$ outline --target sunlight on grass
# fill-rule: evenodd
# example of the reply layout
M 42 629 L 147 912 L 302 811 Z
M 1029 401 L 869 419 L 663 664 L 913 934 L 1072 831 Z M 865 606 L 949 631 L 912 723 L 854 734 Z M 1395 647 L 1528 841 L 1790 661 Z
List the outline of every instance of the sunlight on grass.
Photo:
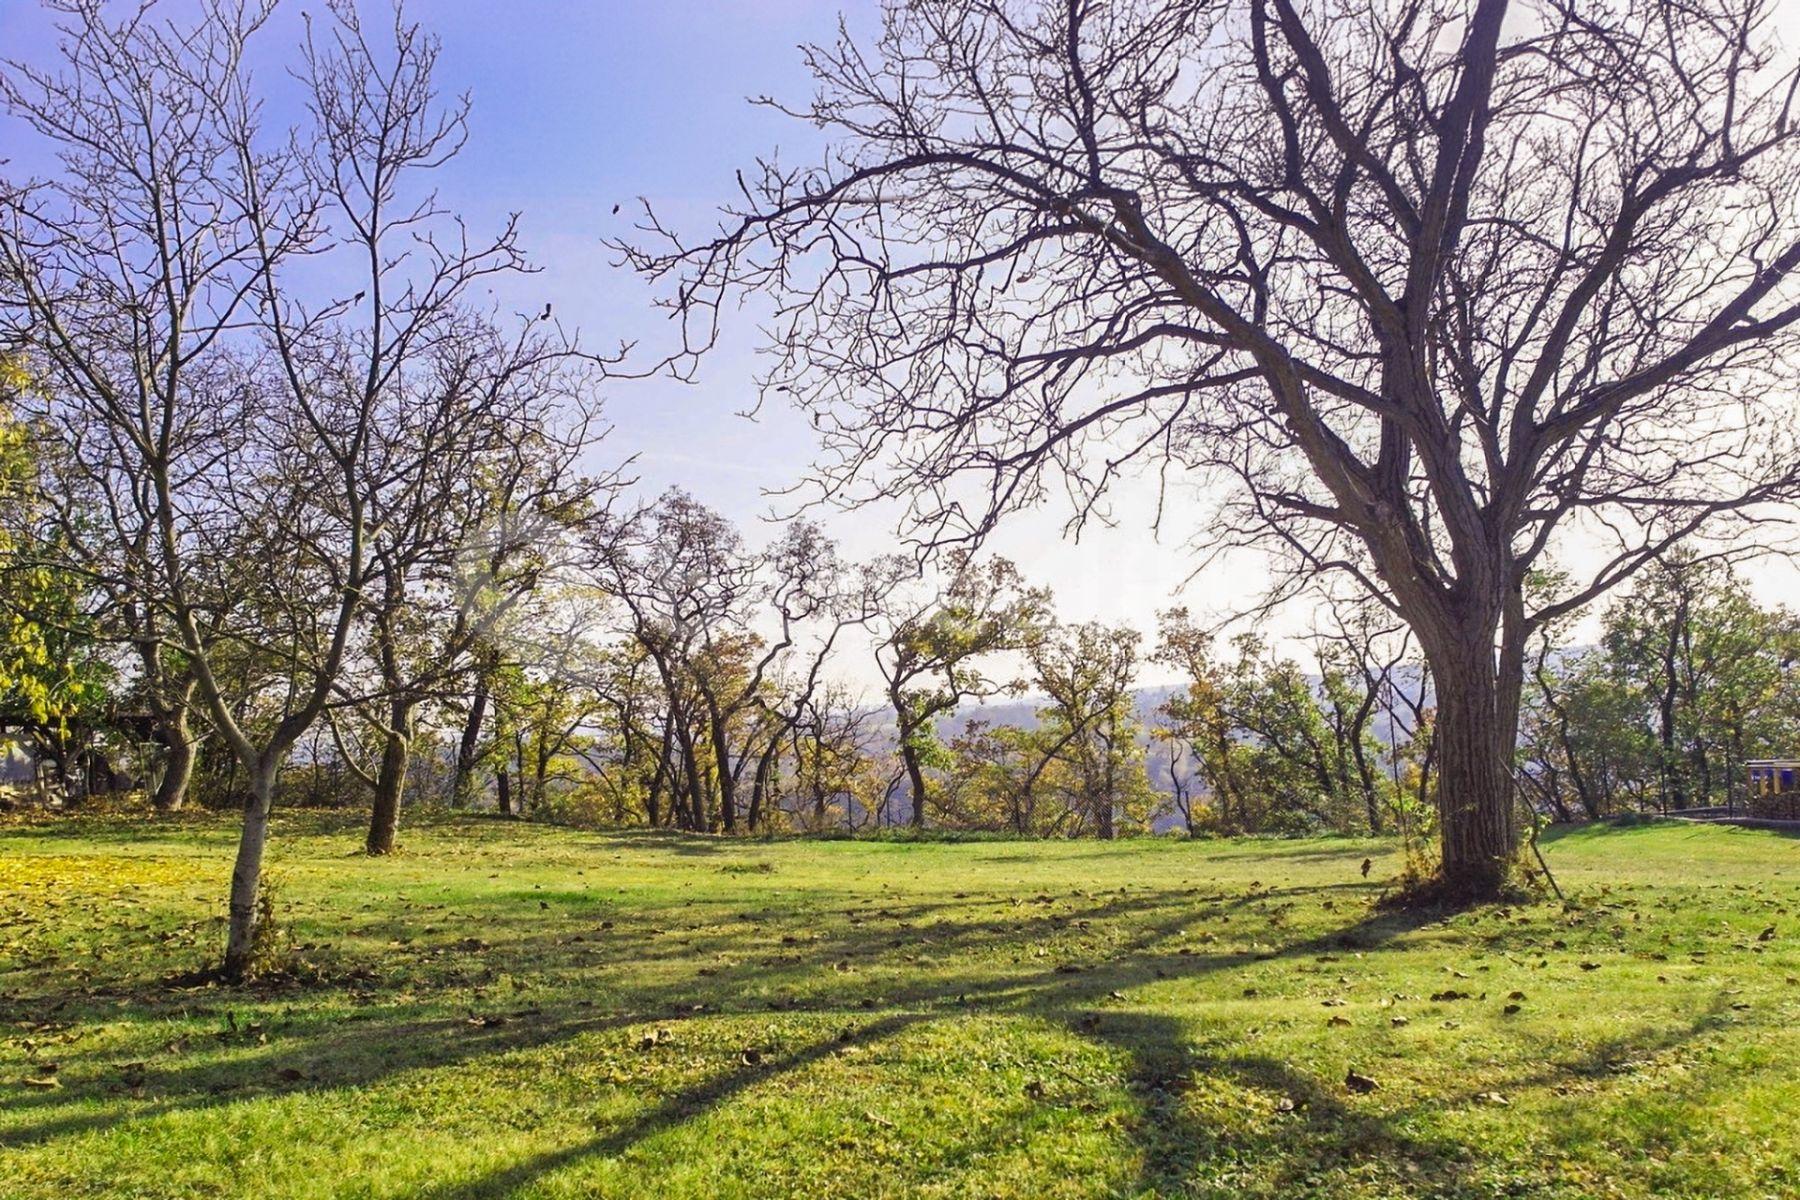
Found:
M 182 976 L 217 954 L 229 831 L 214 823 L 18 827 L 0 837 L 7 1041 L 0 1053 L 6 1196 L 334 1196 L 1777 1196 L 1800 1186 L 1797 1088 L 1799 842 L 1760 832 L 1662 824 L 1576 832 L 1546 842 L 1546 853 L 1574 900 L 1429 918 L 1378 914 L 1369 907 L 1399 863 L 1393 845 L 1369 841 L 822 843 L 583 833 L 485 819 L 416 827 L 395 859 L 361 858 L 353 829 L 291 814 L 278 832 L 279 909 L 299 971 L 241 991 L 194 985 Z

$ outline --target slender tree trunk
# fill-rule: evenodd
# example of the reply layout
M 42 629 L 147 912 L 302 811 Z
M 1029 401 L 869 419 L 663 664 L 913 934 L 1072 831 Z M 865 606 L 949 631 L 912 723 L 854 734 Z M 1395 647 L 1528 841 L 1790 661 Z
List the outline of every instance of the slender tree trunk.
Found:
M 1104 756 L 1098 817 L 1098 835 L 1103 840 L 1113 840 L 1116 835 L 1115 813 L 1116 805 L 1116 718 L 1108 718 L 1109 732 L 1100 739 Z
M 531 794 L 532 812 L 540 811 L 546 800 L 548 768 L 553 758 L 552 750 L 546 737 L 539 736 L 533 763 L 533 784 Z
M 251 795 L 245 807 L 238 849 L 231 880 L 229 904 L 228 940 L 222 971 L 228 981 L 242 980 L 252 968 L 259 934 L 262 866 L 277 771 L 276 765 L 271 762 L 260 765 L 251 775 Z
M 751 832 L 756 832 L 763 819 L 765 798 L 770 779 L 770 764 L 778 742 L 773 744 L 759 757 L 752 783 L 752 792 L 747 817 L 747 829 Z
M 646 798 L 647 816 L 650 827 L 656 828 L 661 825 L 660 814 L 662 793 L 665 785 L 671 776 L 671 729 L 666 721 L 663 727 L 656 768 Z
M 689 807 L 689 829 L 697 832 L 706 829 L 707 823 L 704 798 L 705 792 L 705 783 L 700 769 L 698 753 L 691 732 L 684 725 L 677 730 L 678 745 L 682 753 L 682 766 L 686 779 Z
M 481 735 L 490 696 L 488 678 L 485 668 L 478 673 L 474 691 L 459 742 L 455 766 L 451 802 L 454 807 L 467 807 L 473 802 L 475 772 Z
M 917 724 L 908 724 L 908 704 L 896 683 L 889 686 L 889 700 L 895 715 L 900 752 L 912 795 L 911 825 L 916 831 L 924 828 L 927 797 L 925 776 L 917 748 L 913 743 L 914 736 L 931 722 L 932 716 L 929 712 L 918 718 Z
M 392 702 L 389 718 L 389 727 L 385 733 L 382 758 L 376 777 L 370 824 L 365 843 L 366 852 L 371 855 L 385 855 L 394 852 L 410 756 L 414 704 L 409 698 L 397 697 Z
M 719 791 L 721 819 L 725 833 L 735 833 L 737 824 L 736 774 L 732 768 L 728 721 L 722 710 L 712 700 L 709 693 L 707 701 L 708 719 L 708 732 Z
M 1355 723 L 1351 733 L 1350 750 L 1364 801 L 1366 817 L 1371 835 L 1379 836 L 1383 831 L 1378 775 L 1374 765 L 1369 759 L 1363 736 L 1365 726 L 1368 718 L 1366 709 L 1364 715 Z
M 925 825 L 926 793 L 926 780 L 917 750 L 908 743 L 902 742 L 902 758 L 912 792 L 913 804 L 911 816 L 911 823 L 914 829 L 923 829 Z

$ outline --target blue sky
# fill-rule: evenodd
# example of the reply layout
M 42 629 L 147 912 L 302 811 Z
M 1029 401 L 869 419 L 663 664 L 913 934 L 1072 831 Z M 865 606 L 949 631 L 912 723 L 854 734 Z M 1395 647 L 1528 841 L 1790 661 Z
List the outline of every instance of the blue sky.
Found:
M 439 180 L 444 200 L 479 227 L 520 211 L 524 245 L 542 272 L 517 288 L 517 310 L 534 312 L 547 300 L 592 348 L 635 339 L 651 357 L 670 337 L 645 283 L 613 265 L 601 239 L 627 232 L 645 198 L 669 224 L 688 233 L 712 228 L 719 205 L 732 197 L 735 171 L 763 153 L 814 158 L 823 144 L 813 128 L 747 101 L 762 94 L 801 102 L 813 91 L 798 46 L 833 36 L 840 16 L 856 31 L 875 27 L 874 0 L 595 0 L 589 4 L 561 0 L 410 0 L 405 11 L 443 41 L 438 79 L 446 92 L 468 90 L 473 104 L 470 144 Z M 793 412 L 773 405 L 754 422 L 737 415 L 754 401 L 756 312 L 740 312 L 693 386 L 666 380 L 619 382 L 607 390 L 607 414 L 615 429 L 601 457 L 637 456 L 635 472 L 647 494 L 677 483 L 744 524 L 751 538 L 767 537 L 768 490 L 791 484 L 807 469 L 813 445 L 807 425 Z M 1061 536 L 1065 511 L 1025 514 L 998 535 L 993 548 L 1015 559 L 1034 581 L 1053 585 L 1065 618 L 1126 621 L 1151 634 L 1157 610 L 1181 601 L 1201 610 L 1239 606 L 1254 598 L 1255 569 L 1210 573 L 1175 597 L 1193 566 L 1179 548 L 1187 522 L 1180 497 L 1162 543 L 1146 528 L 1153 495 L 1146 488 L 1126 489 L 1117 528 L 1089 530 L 1077 545 Z M 51 19 L 34 0 L 0 0 L 0 55 L 46 65 L 55 53 Z M 278 94 L 288 87 L 279 62 L 298 43 L 304 13 L 322 14 L 322 0 L 284 0 L 262 41 L 259 79 Z M 825 519 L 851 555 L 860 558 L 896 548 L 890 514 L 858 511 Z M 160 8 L 173 18 L 194 12 L 194 0 L 163 0 Z M 365 21 L 383 18 L 384 4 L 364 3 Z
M 524 245 L 543 272 L 518 287 L 517 309 L 535 311 L 546 301 L 594 347 L 636 339 L 650 356 L 670 338 L 645 284 L 612 264 L 601 240 L 627 231 L 643 197 L 676 229 L 703 233 L 733 192 L 735 170 L 763 153 L 812 158 L 821 146 L 813 129 L 746 101 L 756 94 L 803 101 L 812 90 L 797 46 L 833 36 L 840 13 L 855 31 L 875 25 L 875 0 L 513 0 L 411 0 L 406 12 L 443 39 L 439 73 L 445 91 L 469 90 L 473 103 L 471 143 L 441 179 L 443 198 L 479 226 L 521 212 Z M 615 431 L 601 454 L 614 460 L 635 453 L 642 489 L 651 494 L 676 483 L 740 521 L 754 538 L 772 503 L 764 491 L 795 482 L 811 460 L 811 435 L 796 413 L 772 406 L 755 423 L 736 415 L 754 401 L 756 311 L 739 312 L 693 386 L 662 380 L 621 382 L 608 389 L 608 413 Z M 1205 613 L 1237 610 L 1253 602 L 1266 577 L 1253 559 L 1233 563 L 1195 578 L 1181 542 L 1204 519 L 1206 506 L 1192 492 L 1171 492 L 1162 541 L 1147 529 L 1155 492 L 1143 482 L 1119 493 L 1116 528 L 1089 530 L 1077 545 L 1062 536 L 1063 511 L 1023 514 L 996 537 L 993 548 L 1014 558 L 1034 580 L 1054 586 L 1065 618 L 1130 622 L 1150 634 L 1157 611 L 1179 601 Z M 0 55 L 46 64 L 54 50 L 49 18 L 34 0 L 0 0 Z M 894 548 L 890 515 L 862 511 L 826 520 L 853 556 Z M 306 12 L 320 13 L 322 0 L 285 0 L 262 43 L 272 60 L 291 52 Z M 1310 613 L 1289 613 L 1271 631 L 1291 635 L 1310 627 Z M 193 11 L 193 0 L 163 0 L 170 15 Z M 284 82 L 273 60 L 261 76 L 277 88 Z M 369 20 L 386 9 L 372 0 L 363 5 Z

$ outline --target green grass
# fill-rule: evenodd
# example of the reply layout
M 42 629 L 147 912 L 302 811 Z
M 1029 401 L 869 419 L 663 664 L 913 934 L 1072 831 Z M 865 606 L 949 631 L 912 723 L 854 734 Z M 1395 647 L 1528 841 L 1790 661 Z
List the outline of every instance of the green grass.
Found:
M 472 818 L 413 827 L 398 858 L 362 858 L 355 829 L 296 814 L 280 819 L 272 848 L 281 911 L 309 979 L 236 990 L 182 981 L 217 954 L 233 831 L 221 821 L 34 823 L 0 831 L 0 1197 L 1171 1196 L 1796 1196 L 1800 1180 L 1800 842 L 1765 832 L 1669 824 L 1590 829 L 1548 841 L 1545 852 L 1573 900 L 1434 918 L 1381 915 L 1370 904 L 1399 863 L 1391 842 L 738 842 L 649 834 L 593 834 Z M 1345 1087 L 1351 1069 L 1379 1084 L 1366 1094 Z

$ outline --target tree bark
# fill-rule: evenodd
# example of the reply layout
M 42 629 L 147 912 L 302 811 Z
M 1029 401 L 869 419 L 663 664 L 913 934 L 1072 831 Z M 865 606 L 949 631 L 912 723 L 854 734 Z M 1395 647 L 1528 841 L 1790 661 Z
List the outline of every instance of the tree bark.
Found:
M 670 721 L 664 721 L 662 730 L 656 769 L 649 787 L 646 801 L 648 822 L 653 829 L 661 826 L 660 802 L 665 784 L 672 776 L 671 750 L 672 726 Z
M 409 762 L 412 736 L 413 704 L 409 699 L 395 698 L 390 712 L 389 727 L 384 733 L 382 759 L 376 776 L 370 824 L 365 843 L 365 851 L 371 855 L 386 855 L 394 852 Z
M 189 725 L 187 713 L 184 707 L 176 711 L 172 717 L 161 722 L 160 734 L 166 751 L 163 771 L 152 799 L 156 811 L 165 813 L 179 810 L 184 803 L 196 760 L 196 742 Z
M 252 970 L 260 928 L 260 881 L 276 774 L 275 763 L 265 763 L 252 773 L 250 797 L 246 805 L 230 887 L 228 941 L 221 974 L 229 981 L 240 981 Z
M 926 782 L 917 750 L 908 743 L 903 741 L 901 749 L 903 761 L 912 792 L 913 804 L 911 816 L 911 825 L 916 830 L 921 830 L 925 827 Z
M 485 669 L 478 673 L 474 691 L 459 742 L 451 798 L 452 805 L 459 808 L 468 807 L 474 800 L 474 783 L 480 739 L 490 695 L 488 678 Z
M 1442 856 L 1440 872 L 1445 898 L 1474 901 L 1496 898 L 1504 886 L 1516 842 L 1511 781 L 1512 746 L 1516 736 L 1517 704 L 1507 702 L 1508 686 L 1493 657 L 1494 632 L 1491 626 L 1484 634 L 1472 630 L 1453 644 L 1428 647 L 1436 693 L 1436 797 Z M 1510 655 L 1502 654 L 1504 664 L 1515 667 Z M 1511 691 L 1516 698 L 1517 679 Z
M 732 768 L 729 735 L 726 719 L 718 705 L 708 697 L 708 726 L 720 795 L 720 813 L 724 830 L 727 834 L 736 832 L 737 815 L 736 774 Z

